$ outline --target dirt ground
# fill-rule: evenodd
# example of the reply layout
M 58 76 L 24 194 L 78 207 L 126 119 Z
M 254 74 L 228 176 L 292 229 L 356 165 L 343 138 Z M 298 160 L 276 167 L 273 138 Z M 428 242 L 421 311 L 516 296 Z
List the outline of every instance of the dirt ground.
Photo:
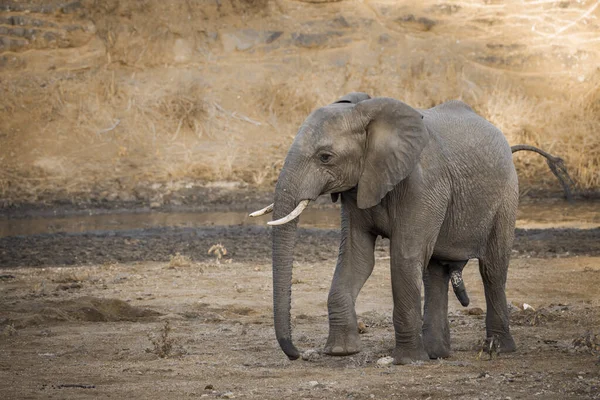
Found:
M 450 315 L 453 354 L 450 358 L 403 366 L 384 364 L 393 347 L 388 241 L 377 242 L 375 271 L 358 297 L 357 312 L 367 331 L 362 336 L 362 353 L 348 357 L 330 357 L 320 353 L 327 336 L 327 296 L 337 252 L 339 234 L 336 228 L 301 228 L 296 249 L 292 308 L 295 341 L 307 360 L 288 361 L 279 348 L 273 334 L 269 229 L 261 226 L 166 227 L 70 234 L 61 233 L 0 237 L 0 397 L 8 399 L 58 398 L 63 399 L 110 397 L 131 399 L 204 397 L 213 398 L 263 398 L 368 399 L 374 398 L 557 399 L 600 398 L 600 229 L 547 228 L 527 229 L 540 221 L 530 221 L 519 227 L 507 286 L 513 334 L 520 349 L 514 354 L 479 354 L 484 333 L 485 301 L 476 261 L 467 266 L 464 276 L 472 304 L 464 310 L 451 294 Z M 220 242 L 228 251 L 219 262 L 207 249 Z

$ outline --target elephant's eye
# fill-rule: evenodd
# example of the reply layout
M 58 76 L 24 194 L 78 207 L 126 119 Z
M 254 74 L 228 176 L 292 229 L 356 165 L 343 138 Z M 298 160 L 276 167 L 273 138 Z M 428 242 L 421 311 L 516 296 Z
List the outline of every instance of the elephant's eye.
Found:
M 319 157 L 320 161 L 325 164 L 329 163 L 331 161 L 332 157 L 332 155 L 328 153 L 322 153 Z

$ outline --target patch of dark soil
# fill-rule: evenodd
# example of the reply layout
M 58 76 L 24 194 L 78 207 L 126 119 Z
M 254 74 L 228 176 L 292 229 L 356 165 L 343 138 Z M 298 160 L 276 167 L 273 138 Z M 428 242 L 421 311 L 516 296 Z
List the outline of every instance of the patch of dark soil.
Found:
M 199 212 L 206 211 L 252 210 L 262 208 L 273 201 L 273 190 L 263 191 L 253 188 L 242 188 L 238 187 L 233 190 L 228 187 L 213 187 L 195 186 L 174 191 L 167 196 L 163 194 L 164 189 L 158 188 L 146 187 L 137 191 L 130 201 L 112 200 L 103 199 L 100 195 L 83 198 L 74 197 L 70 200 L 15 204 L 10 206 L 0 207 L 0 217 L 15 218 L 22 218 L 42 216 L 61 216 L 82 214 L 123 211 L 128 213 L 137 212 L 147 212 L 150 208 L 165 211 L 177 210 L 182 211 L 192 209 Z M 162 201 L 156 201 L 158 197 Z
M 240 261 L 265 261 L 271 258 L 271 229 L 264 227 L 233 227 L 181 228 L 158 228 L 112 232 L 97 232 L 81 234 L 49 234 L 0 238 L 0 265 L 4 267 L 89 264 L 109 262 L 150 261 L 168 261 L 172 255 L 179 253 L 187 256 L 196 261 L 211 261 L 215 257 L 208 254 L 208 248 L 219 242 L 228 250 L 224 260 L 231 258 Z M 313 262 L 330 258 L 332 253 L 337 251 L 340 233 L 336 230 L 300 229 L 295 254 L 296 260 Z
M 586 230 L 582 229 L 516 229 L 513 250 L 522 255 L 546 257 L 551 257 L 559 255 L 569 256 L 574 255 L 588 255 L 595 256 L 600 254 L 600 228 Z
M 104 231 L 68 234 L 64 233 L 5 237 L 0 239 L 0 267 L 95 264 L 111 262 L 154 261 L 169 261 L 172 256 L 179 253 L 197 261 L 211 261 L 214 257 L 208 254 L 208 248 L 219 242 L 228 250 L 224 260 L 271 262 L 271 228 L 258 226 L 233 226 L 227 227 L 177 228 L 156 228 L 121 231 Z M 600 255 L 600 228 L 586 230 L 574 229 L 517 229 L 514 249 L 518 256 L 554 257 L 558 256 L 589 255 Z M 317 262 L 329 259 L 337 253 L 340 238 L 338 230 L 300 228 L 294 253 L 296 262 Z M 379 246 L 384 254 L 389 252 L 387 240 L 381 240 Z

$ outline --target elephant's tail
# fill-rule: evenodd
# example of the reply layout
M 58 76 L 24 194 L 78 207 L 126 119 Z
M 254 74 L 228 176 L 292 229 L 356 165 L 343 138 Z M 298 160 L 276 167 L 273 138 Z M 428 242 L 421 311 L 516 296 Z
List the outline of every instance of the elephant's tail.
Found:
M 568 172 L 563 159 L 552 155 L 534 146 L 528 145 L 515 145 L 511 147 L 511 152 L 514 153 L 518 151 L 530 151 L 535 152 L 545 157 L 548 165 L 553 174 L 556 176 L 563 188 L 565 194 L 565 198 L 570 202 L 572 199 L 571 187 L 574 186 L 574 182 L 568 173 Z

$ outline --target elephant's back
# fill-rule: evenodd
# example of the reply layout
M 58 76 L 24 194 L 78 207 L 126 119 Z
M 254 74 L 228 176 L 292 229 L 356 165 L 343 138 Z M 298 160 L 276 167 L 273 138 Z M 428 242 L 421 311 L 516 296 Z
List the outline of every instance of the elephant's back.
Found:
M 514 169 L 511 149 L 503 133 L 491 123 L 479 115 L 467 104 L 458 100 L 451 100 L 430 109 L 421 111 L 424 116 L 424 123 L 435 137 L 440 148 L 449 164 L 475 164 L 481 167 L 487 166 L 494 169 L 499 168 L 507 173 Z
M 478 115 L 464 102 L 452 101 L 422 112 L 424 120 L 436 143 L 430 153 L 442 152 L 441 163 L 437 172 L 448 182 L 450 193 L 447 213 L 441 231 L 440 237 L 445 239 L 436 244 L 436 252 L 458 251 L 475 258 L 489 234 L 489 230 L 496 215 L 503 210 L 509 210 L 512 219 L 516 210 L 516 200 L 518 196 L 518 181 L 510 147 L 502 132 L 486 120 Z

